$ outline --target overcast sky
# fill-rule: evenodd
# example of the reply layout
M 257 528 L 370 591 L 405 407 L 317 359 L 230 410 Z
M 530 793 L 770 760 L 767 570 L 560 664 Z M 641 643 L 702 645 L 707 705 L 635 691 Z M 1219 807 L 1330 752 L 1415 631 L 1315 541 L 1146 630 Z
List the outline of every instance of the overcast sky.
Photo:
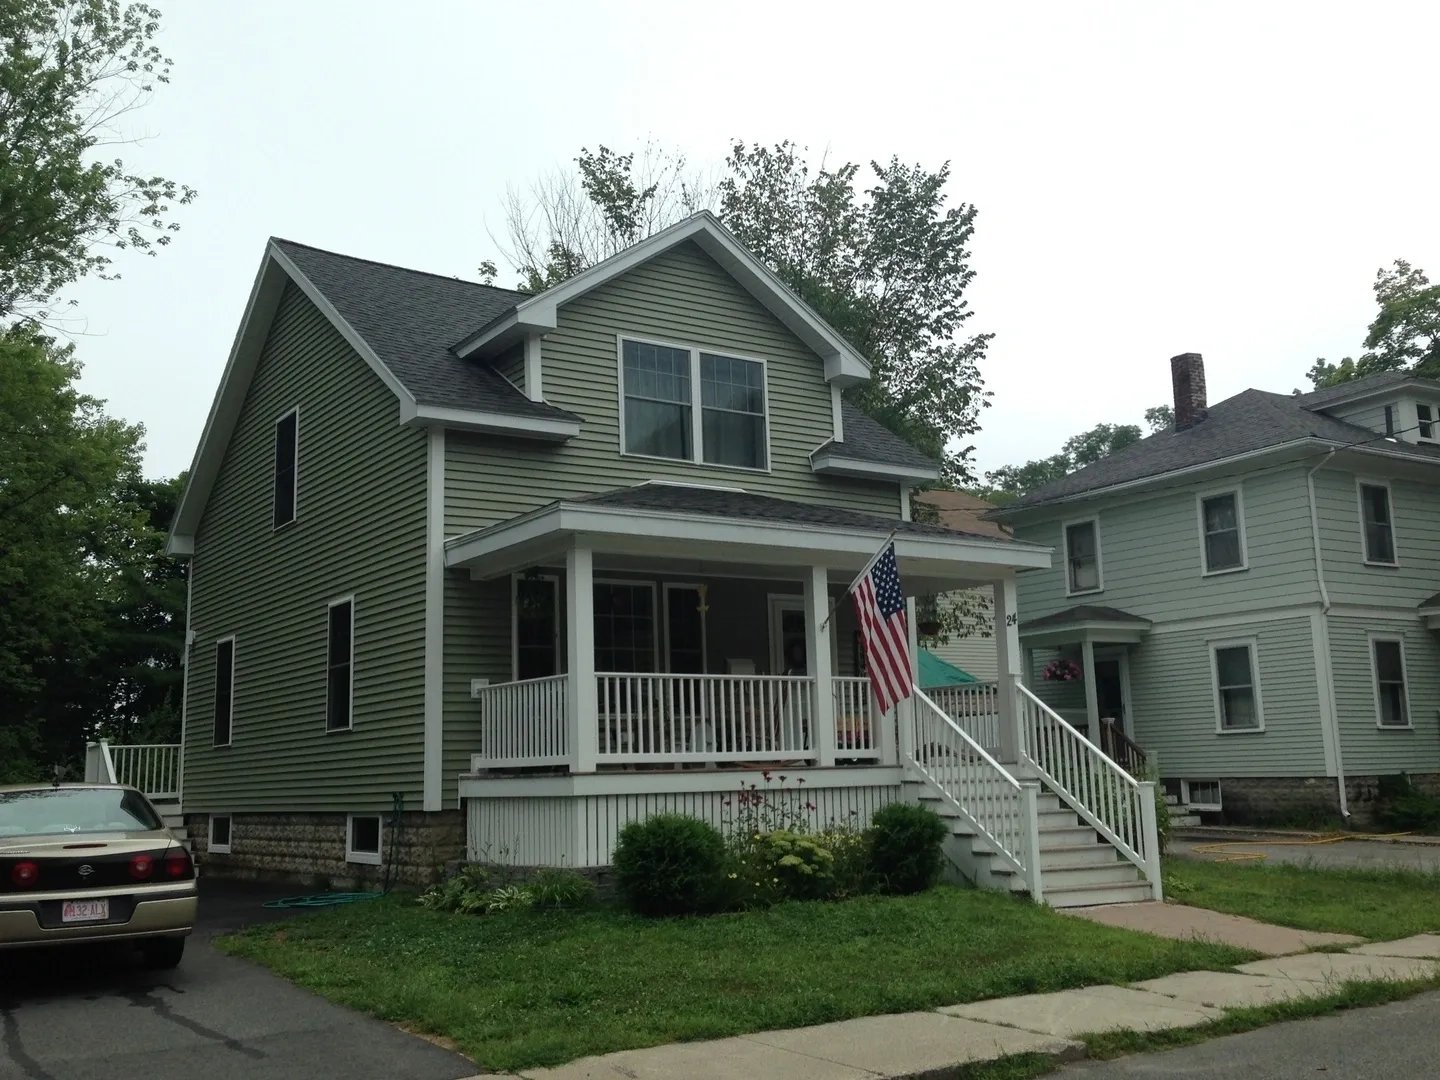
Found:
M 1101 421 L 1139 422 L 1145 407 L 1170 399 L 1168 357 L 1184 350 L 1204 353 L 1212 403 L 1248 387 L 1290 392 L 1316 357 L 1355 354 L 1374 310 L 1370 286 L 1377 268 L 1400 256 L 1440 277 L 1436 46 L 1440 4 L 1409 4 L 848 4 L 510 3 L 338 0 L 247 0 L 242 4 L 165 3 L 161 45 L 176 60 L 173 81 L 135 121 L 152 139 L 129 151 L 130 163 L 197 187 L 201 197 L 177 215 L 184 228 L 158 257 L 121 259 L 121 282 L 86 282 L 71 292 L 86 323 L 79 341 L 87 391 L 108 400 L 112 414 L 146 425 L 149 472 L 167 475 L 188 467 L 268 235 L 466 278 L 495 251 L 504 188 L 570 160 L 581 145 L 631 148 L 652 137 L 700 162 L 719 162 L 732 138 L 771 143 L 788 137 L 837 159 L 953 162 L 951 197 L 978 205 L 970 330 L 996 333 L 983 375 L 994 396 L 974 444 L 981 470 L 1055 452 L 1064 438 Z

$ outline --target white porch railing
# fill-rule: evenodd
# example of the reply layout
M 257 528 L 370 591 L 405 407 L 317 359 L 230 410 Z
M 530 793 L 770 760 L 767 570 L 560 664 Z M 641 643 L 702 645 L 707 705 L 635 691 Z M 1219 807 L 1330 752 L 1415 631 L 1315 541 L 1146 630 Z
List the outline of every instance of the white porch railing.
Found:
M 598 759 L 601 763 L 662 763 L 789 760 L 816 756 L 814 681 L 808 677 L 631 673 L 597 673 Z
M 867 677 L 835 677 L 833 681 L 836 730 L 836 757 L 843 759 L 879 759 L 882 755 L 882 725 L 891 713 L 884 718 L 878 713 Z
M 569 750 L 566 703 L 568 678 L 564 674 L 488 686 L 480 689 L 481 727 L 480 751 L 475 757 L 483 767 L 508 767 L 562 765 L 569 761 Z
M 953 720 L 977 742 L 993 754 L 1002 746 L 997 684 L 993 683 L 974 683 L 947 686 L 928 689 L 924 692 Z
M 102 766 L 111 776 L 110 782 L 129 785 L 138 789 L 151 799 L 169 800 L 179 799 L 181 790 L 182 756 L 181 744 L 151 744 L 111 745 L 103 741 L 100 746 Z
M 1154 783 L 1138 781 L 1023 685 L 1018 685 L 1021 722 L 1020 754 L 1023 762 L 1031 766 L 1065 803 L 1146 875 L 1156 900 L 1163 899 Z
M 1038 822 L 1038 784 L 1022 784 L 924 692 L 917 690 L 914 695 L 914 747 L 912 763 L 931 788 L 947 799 L 998 857 L 1021 876 L 1036 903 L 1043 900 L 1040 868 Z

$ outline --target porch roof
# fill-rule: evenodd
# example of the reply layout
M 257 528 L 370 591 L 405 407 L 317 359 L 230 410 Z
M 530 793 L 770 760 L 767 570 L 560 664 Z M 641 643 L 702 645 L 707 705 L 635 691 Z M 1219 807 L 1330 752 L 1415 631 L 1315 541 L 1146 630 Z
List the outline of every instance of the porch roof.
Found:
M 573 543 L 582 542 L 599 554 L 749 565 L 798 567 L 821 564 L 841 575 L 857 573 L 892 529 L 902 580 L 908 592 L 924 592 L 995 580 L 1016 569 L 1049 567 L 1050 547 L 952 530 L 948 528 L 724 488 L 653 482 L 550 503 L 526 514 L 446 541 L 446 566 L 468 568 L 476 578 L 495 577 L 557 558 Z
M 1151 620 L 1111 607 L 1095 605 L 1081 605 L 1021 623 L 1019 627 L 1019 636 L 1027 646 L 1066 644 L 1088 640 L 1098 643 L 1134 643 L 1139 641 L 1152 625 Z

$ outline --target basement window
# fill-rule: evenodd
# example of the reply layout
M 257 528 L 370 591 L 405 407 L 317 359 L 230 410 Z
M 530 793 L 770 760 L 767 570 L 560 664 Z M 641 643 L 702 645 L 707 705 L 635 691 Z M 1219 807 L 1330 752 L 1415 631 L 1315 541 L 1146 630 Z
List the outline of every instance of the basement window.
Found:
M 381 817 L 377 814 L 350 814 L 347 820 L 347 839 L 346 862 L 379 866 L 381 864 L 382 834 Z
M 1185 807 L 1195 810 L 1208 811 L 1219 811 L 1223 808 L 1220 780 L 1182 780 L 1182 802 Z
M 209 830 L 207 848 L 208 852 L 224 854 L 231 852 L 232 819 L 230 815 L 211 815 L 209 819 Z

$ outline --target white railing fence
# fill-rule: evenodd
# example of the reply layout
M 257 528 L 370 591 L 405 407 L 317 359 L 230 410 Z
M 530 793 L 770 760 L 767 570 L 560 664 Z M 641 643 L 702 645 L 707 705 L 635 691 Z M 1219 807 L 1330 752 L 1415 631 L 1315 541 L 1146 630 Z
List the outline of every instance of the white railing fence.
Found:
M 917 690 L 914 695 L 914 753 L 912 763 L 933 789 L 949 800 L 989 847 L 1025 881 L 1035 902 L 1042 902 L 1038 826 L 1038 785 L 1021 783 L 1000 764 L 983 747 L 924 692 Z
M 113 745 L 101 742 L 102 759 L 108 759 L 113 782 L 136 787 L 151 799 L 176 799 L 180 797 L 182 749 L 180 744 L 149 744 Z
M 564 674 L 481 687 L 478 698 L 481 711 L 481 733 L 479 752 L 473 757 L 481 767 L 506 767 L 560 765 L 569 760 L 566 700 L 568 677 Z
M 1156 900 L 1163 899 L 1154 782 L 1139 782 L 1078 730 L 1023 686 L 1018 686 L 1021 723 L 1021 757 L 1071 809 L 1145 873 Z
M 817 741 L 814 729 L 814 682 L 806 676 L 764 676 L 633 673 L 597 673 L 598 757 L 602 763 L 663 763 L 798 759 L 815 757 Z
M 941 709 L 977 742 L 993 754 L 1002 746 L 997 687 L 996 683 L 972 683 L 932 688 L 924 691 Z
M 882 753 L 881 739 L 882 735 L 881 726 L 885 718 L 878 713 L 867 677 L 835 677 L 833 681 L 836 730 L 836 755 L 838 759 L 878 759 Z

